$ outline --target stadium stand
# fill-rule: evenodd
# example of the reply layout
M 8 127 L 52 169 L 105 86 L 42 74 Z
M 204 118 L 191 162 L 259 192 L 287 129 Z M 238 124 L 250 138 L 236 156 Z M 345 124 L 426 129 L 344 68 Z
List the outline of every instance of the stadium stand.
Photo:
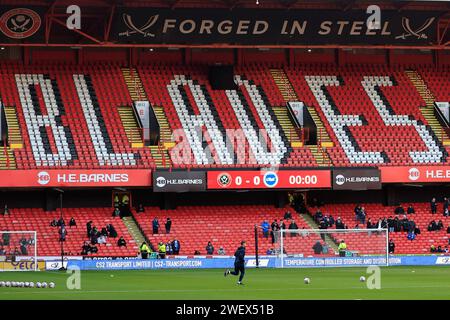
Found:
M 3 104 L 8 107 L 15 107 L 24 147 L 13 149 L 18 169 L 49 168 L 65 167 L 72 168 L 155 168 L 155 160 L 149 147 L 132 148 L 118 113 L 118 107 L 130 107 L 133 102 L 119 64 L 98 64 L 82 66 L 58 65 L 25 66 L 14 63 L 2 63 L 0 69 L 2 75 L 0 93 Z M 234 72 L 238 90 L 212 90 L 208 80 L 207 66 L 170 66 L 162 64 L 139 65 L 137 70 L 147 96 L 152 105 L 163 108 L 171 129 L 179 141 L 187 143 L 188 154 L 170 153 L 173 167 L 181 168 L 202 167 L 261 167 L 273 165 L 284 167 L 318 167 L 317 158 L 308 146 L 293 146 L 290 142 L 293 128 L 283 128 L 274 112 L 275 108 L 284 106 L 286 102 L 271 74 L 269 65 L 259 64 L 238 67 Z M 425 101 L 408 76 L 409 68 L 374 65 L 346 65 L 339 68 L 311 64 L 283 69 L 298 99 L 317 111 L 335 146 L 324 149 L 331 160 L 330 165 L 341 166 L 375 165 L 380 166 L 438 164 L 447 163 L 448 147 L 443 145 L 442 128 L 424 115 L 423 110 L 429 101 Z M 444 83 L 449 70 L 423 67 L 417 70 L 435 101 L 448 101 L 448 92 Z M 241 129 L 238 134 L 229 129 Z M 205 138 L 201 137 L 198 126 Z
M 395 254 L 426 254 L 430 252 L 431 245 L 444 248 L 449 245 L 448 238 L 446 231 L 450 223 L 449 217 L 443 217 L 440 204 L 436 214 L 430 213 L 430 203 L 412 203 L 415 210 L 415 214 L 405 214 L 409 220 L 413 220 L 420 229 L 421 233 L 417 235 L 415 240 L 407 240 L 407 232 L 389 232 L 389 239 L 393 240 L 396 246 Z M 332 215 L 335 219 L 340 217 L 349 229 L 353 228 L 358 223 L 355 219 L 355 215 L 354 210 L 357 204 L 342 204 L 326 205 L 320 208 L 323 215 Z M 404 215 L 398 215 L 394 214 L 395 206 L 383 206 L 379 204 L 366 203 L 361 205 L 365 208 L 367 214 L 366 221 L 370 218 L 374 224 L 380 219 L 392 217 L 402 219 Z M 366 244 L 372 242 L 360 240 L 354 241 L 351 239 L 345 239 L 352 250 L 366 250 Z M 444 225 L 443 229 L 439 231 L 428 231 L 427 228 L 429 223 L 434 220 L 442 220 Z M 316 212 L 317 208 L 308 208 L 313 215 Z M 409 203 L 406 203 L 402 206 L 406 209 Z M 366 228 L 359 222 L 359 228 Z
M 72 256 L 80 255 L 82 246 L 85 241 L 89 241 L 86 232 L 86 225 L 88 221 L 92 221 L 92 227 L 96 226 L 99 231 L 108 224 L 112 224 L 118 233 L 118 238 L 109 238 L 106 244 L 97 244 L 98 254 L 90 254 L 90 256 L 136 256 L 138 252 L 138 247 L 120 218 L 116 218 L 112 217 L 112 208 L 74 208 L 72 209 L 64 209 L 64 213 L 67 235 L 64 245 L 64 249 L 65 255 Z M 54 227 L 50 225 L 51 221 L 55 219 L 60 219 L 58 213 L 52 212 L 46 212 L 40 209 L 32 208 L 24 209 L 10 209 L 10 215 L 0 215 L 0 229 L 3 231 L 37 231 L 37 248 L 39 256 L 59 256 L 61 253 L 61 248 L 59 240 L 58 227 Z M 127 243 L 127 247 L 117 247 L 117 241 L 122 235 Z M 20 245 L 11 241 L 10 245 L 5 247 L 5 251 L 9 252 Z M 69 228 L 69 221 L 72 216 L 78 225 Z M 32 254 L 30 248 L 28 254 Z
M 155 207 L 147 207 L 144 213 L 134 213 L 135 218 L 146 236 L 154 247 L 160 242 L 166 243 L 175 239 L 179 240 L 181 244 L 180 255 L 193 255 L 197 249 L 202 255 L 206 255 L 205 247 L 208 241 L 212 242 L 216 253 L 221 245 L 228 254 L 233 254 L 237 244 L 244 239 L 254 239 L 254 225 L 260 226 L 265 219 L 270 224 L 276 219 L 280 221 L 288 208 L 276 208 L 269 206 L 254 205 L 242 206 L 236 205 L 232 206 L 204 206 L 180 207 L 175 210 L 161 210 Z M 287 243 L 292 250 L 299 252 L 312 253 L 312 245 L 321 238 L 316 234 L 309 234 L 300 241 L 287 237 Z M 278 246 L 271 243 L 271 238 L 264 238 L 259 230 L 259 253 L 264 254 L 270 249 Z M 294 214 L 293 218 L 301 230 L 310 228 L 300 215 Z M 161 226 L 158 234 L 152 234 L 152 221 L 154 217 L 158 217 Z M 173 221 L 170 234 L 165 234 L 164 225 L 167 216 Z M 255 254 L 255 249 L 253 245 L 248 245 L 248 254 Z M 289 222 L 285 221 L 288 227 Z

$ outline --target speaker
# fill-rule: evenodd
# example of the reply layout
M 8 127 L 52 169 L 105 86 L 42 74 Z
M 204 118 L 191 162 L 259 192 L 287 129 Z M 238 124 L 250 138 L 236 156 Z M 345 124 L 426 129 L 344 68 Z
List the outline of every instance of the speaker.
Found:
M 211 86 L 213 90 L 236 90 L 237 86 L 234 80 L 234 73 L 233 66 L 229 65 L 215 65 L 209 67 L 209 81 Z

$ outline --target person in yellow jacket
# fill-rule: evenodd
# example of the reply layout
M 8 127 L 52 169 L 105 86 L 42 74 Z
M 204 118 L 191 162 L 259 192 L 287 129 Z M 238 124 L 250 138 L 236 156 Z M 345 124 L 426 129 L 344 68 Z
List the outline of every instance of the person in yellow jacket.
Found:
M 344 240 L 341 240 L 341 241 L 338 247 L 339 255 L 340 257 L 344 257 L 346 256 L 347 246 Z
M 141 254 L 142 259 L 148 259 L 148 257 L 151 252 L 150 248 L 149 247 L 146 242 L 143 242 L 140 247 L 139 249 Z
M 163 242 L 159 242 L 158 247 L 159 255 L 161 259 L 164 259 L 166 255 L 166 246 Z

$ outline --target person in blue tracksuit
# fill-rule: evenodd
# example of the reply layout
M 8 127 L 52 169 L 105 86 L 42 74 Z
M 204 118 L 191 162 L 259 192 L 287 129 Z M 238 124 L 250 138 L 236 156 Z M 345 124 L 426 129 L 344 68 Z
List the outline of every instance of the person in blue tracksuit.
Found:
M 242 281 L 245 274 L 245 252 L 246 242 L 242 241 L 240 246 L 236 251 L 234 255 L 235 256 L 234 271 L 230 271 L 228 268 L 223 275 L 226 276 L 230 274 L 236 276 L 240 274 L 239 279 L 237 283 L 239 285 L 243 285 Z

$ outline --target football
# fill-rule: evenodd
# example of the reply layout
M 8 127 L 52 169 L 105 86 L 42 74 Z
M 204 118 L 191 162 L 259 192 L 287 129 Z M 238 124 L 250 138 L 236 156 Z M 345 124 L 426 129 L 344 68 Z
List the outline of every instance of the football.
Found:
M 304 283 L 306 284 L 310 284 L 311 281 L 310 278 L 306 277 L 304 279 Z
M 366 280 L 367 279 L 363 276 L 362 276 L 359 278 L 360 282 L 365 282 Z

